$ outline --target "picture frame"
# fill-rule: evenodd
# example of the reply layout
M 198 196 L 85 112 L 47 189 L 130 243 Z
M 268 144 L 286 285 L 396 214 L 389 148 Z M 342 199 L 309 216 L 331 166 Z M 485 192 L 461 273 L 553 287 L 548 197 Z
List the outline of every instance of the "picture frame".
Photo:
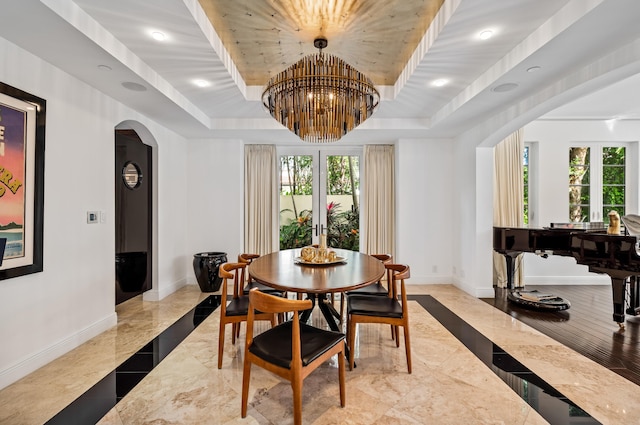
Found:
M 6 84 L 0 82 L 0 238 L 6 238 L 4 257 L 0 267 L 0 280 L 41 272 L 43 268 L 44 189 L 44 167 L 46 112 L 46 100 Z

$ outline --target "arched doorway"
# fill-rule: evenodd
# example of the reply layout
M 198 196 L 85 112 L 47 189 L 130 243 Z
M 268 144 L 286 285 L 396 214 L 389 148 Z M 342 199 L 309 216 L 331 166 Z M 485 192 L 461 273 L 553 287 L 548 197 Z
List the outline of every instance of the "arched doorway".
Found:
M 115 134 L 115 234 L 116 304 L 121 303 L 152 288 L 152 147 L 143 143 L 136 131 L 128 129 L 116 129 Z

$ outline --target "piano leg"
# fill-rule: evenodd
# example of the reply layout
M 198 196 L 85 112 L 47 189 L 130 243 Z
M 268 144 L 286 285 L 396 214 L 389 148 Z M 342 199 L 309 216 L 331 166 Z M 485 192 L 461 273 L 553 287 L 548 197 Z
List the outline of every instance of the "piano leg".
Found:
M 613 295 L 613 320 L 618 323 L 619 327 L 624 330 L 625 314 L 625 303 L 626 277 L 622 278 L 616 277 L 611 276 L 612 287 Z
M 514 260 L 520 253 L 511 254 L 507 253 L 503 254 L 505 258 L 506 262 L 506 266 L 507 284 L 506 289 L 514 289 L 513 283 L 514 273 L 515 263 L 514 265 Z

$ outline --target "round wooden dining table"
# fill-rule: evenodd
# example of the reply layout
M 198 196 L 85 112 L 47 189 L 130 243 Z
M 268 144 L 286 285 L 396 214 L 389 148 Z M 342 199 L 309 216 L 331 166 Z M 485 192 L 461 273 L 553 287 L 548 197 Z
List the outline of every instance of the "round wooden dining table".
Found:
M 307 294 L 314 304 L 319 300 L 317 304 L 331 329 L 336 331 L 340 330 L 335 318 L 340 319 L 339 315 L 326 299 L 326 294 L 343 292 L 356 289 L 377 282 L 383 277 L 385 270 L 383 263 L 374 257 L 358 252 L 348 250 L 331 248 L 342 261 L 331 264 L 303 264 L 300 260 L 300 249 L 292 249 L 279 251 L 259 257 L 252 261 L 248 269 L 249 275 L 255 280 L 267 286 L 283 291 Z M 308 314 L 302 316 L 308 318 Z

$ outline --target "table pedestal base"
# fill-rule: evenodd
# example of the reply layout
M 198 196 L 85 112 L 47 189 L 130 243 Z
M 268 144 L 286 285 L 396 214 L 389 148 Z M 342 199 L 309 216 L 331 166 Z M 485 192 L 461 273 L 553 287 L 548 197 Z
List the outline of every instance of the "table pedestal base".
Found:
M 311 314 L 316 305 L 317 304 L 331 330 L 337 332 L 342 332 L 340 325 L 341 321 L 341 317 L 338 311 L 334 307 L 327 295 L 329 294 L 322 294 L 308 293 L 307 298 L 312 301 L 312 306 L 310 309 L 303 311 L 300 317 L 300 322 L 308 323 Z M 350 358 L 350 354 L 348 346 L 345 343 L 345 356 L 348 362 Z M 355 363 L 353 367 L 356 367 Z
M 299 319 L 303 322 L 307 323 L 314 308 L 317 304 L 329 327 L 333 331 L 340 332 L 342 331 L 339 325 L 341 321 L 341 317 L 325 294 L 308 293 L 307 298 L 312 301 L 312 305 L 311 309 L 303 311 Z

